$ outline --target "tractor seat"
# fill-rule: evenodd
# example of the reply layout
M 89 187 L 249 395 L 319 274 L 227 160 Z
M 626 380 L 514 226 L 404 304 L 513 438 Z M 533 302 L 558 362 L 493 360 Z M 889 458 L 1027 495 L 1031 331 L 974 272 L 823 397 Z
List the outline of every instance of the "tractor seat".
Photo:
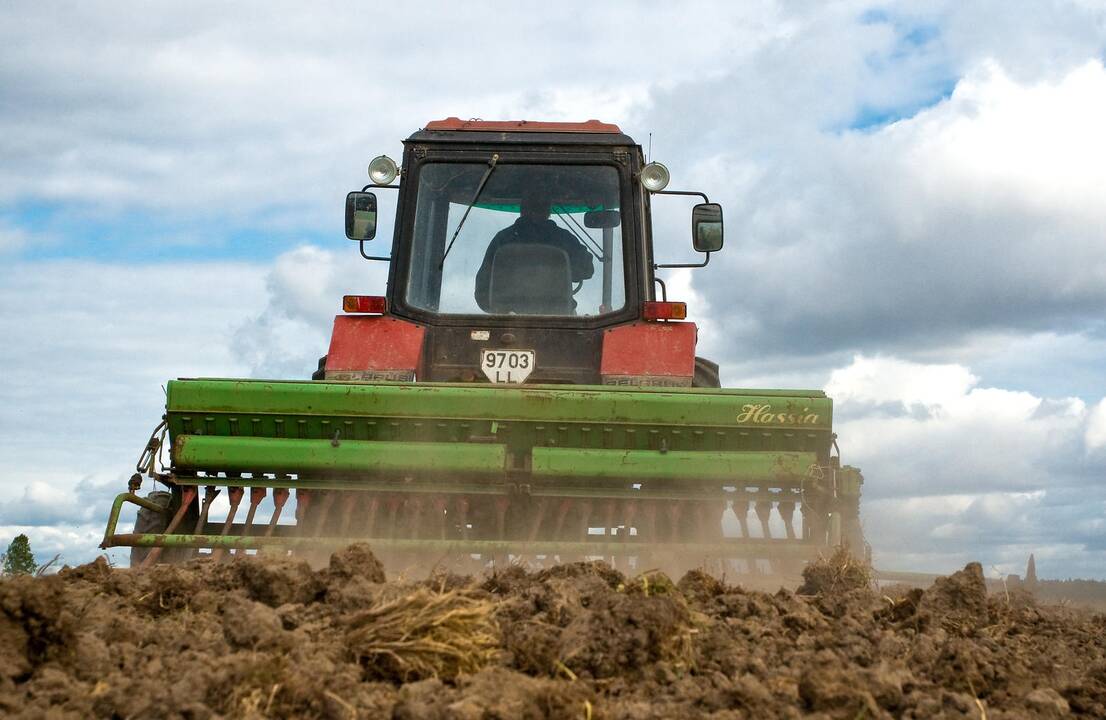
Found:
M 499 247 L 492 260 L 489 285 L 489 299 L 490 311 L 495 314 L 548 315 L 575 315 L 575 305 L 572 297 L 570 263 L 567 252 L 561 249 L 542 244 L 524 243 L 511 243 Z

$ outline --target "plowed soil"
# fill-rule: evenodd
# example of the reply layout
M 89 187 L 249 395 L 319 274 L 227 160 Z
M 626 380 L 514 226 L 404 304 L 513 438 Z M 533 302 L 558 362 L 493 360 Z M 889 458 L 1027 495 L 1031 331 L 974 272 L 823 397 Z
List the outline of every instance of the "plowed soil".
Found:
M 629 578 L 600 563 L 565 565 L 533 573 L 516 567 L 475 579 L 442 574 L 422 582 L 386 581 L 380 565 L 364 545 L 338 552 L 321 571 L 290 559 L 199 560 L 140 573 L 109 568 L 102 560 L 45 578 L 17 578 L 0 581 L 0 716 L 18 718 L 697 718 L 1013 718 L 1106 717 L 1106 614 L 1039 604 L 1022 594 L 988 596 L 979 564 L 974 564 L 924 590 L 869 589 L 865 575 L 814 567 L 800 593 L 751 591 L 695 571 L 674 582 L 658 572 Z

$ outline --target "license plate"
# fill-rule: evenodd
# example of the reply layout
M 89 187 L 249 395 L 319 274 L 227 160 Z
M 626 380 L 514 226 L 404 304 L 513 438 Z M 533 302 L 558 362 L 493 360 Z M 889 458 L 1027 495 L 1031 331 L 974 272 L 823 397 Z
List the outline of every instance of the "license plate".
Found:
M 493 383 L 523 383 L 531 373 L 535 364 L 535 352 L 531 350 L 498 350 L 484 349 L 481 353 L 481 368 L 486 377 Z

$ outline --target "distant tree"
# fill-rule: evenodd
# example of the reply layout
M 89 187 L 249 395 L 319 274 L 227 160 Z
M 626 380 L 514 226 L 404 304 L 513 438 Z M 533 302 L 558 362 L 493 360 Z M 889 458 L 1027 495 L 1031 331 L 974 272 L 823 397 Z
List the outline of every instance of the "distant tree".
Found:
M 25 534 L 21 534 L 13 539 L 3 557 L 2 571 L 3 575 L 29 575 L 35 573 L 37 565 L 30 547 L 29 540 Z

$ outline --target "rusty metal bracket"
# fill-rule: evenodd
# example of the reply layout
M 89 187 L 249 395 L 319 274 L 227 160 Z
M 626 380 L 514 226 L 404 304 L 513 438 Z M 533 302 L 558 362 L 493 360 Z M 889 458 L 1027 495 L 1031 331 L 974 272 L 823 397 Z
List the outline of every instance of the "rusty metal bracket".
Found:
M 136 464 L 136 474 L 144 474 L 154 477 L 156 473 L 156 467 L 159 463 L 160 451 L 163 446 L 167 430 L 167 421 L 164 417 L 154 429 Z

